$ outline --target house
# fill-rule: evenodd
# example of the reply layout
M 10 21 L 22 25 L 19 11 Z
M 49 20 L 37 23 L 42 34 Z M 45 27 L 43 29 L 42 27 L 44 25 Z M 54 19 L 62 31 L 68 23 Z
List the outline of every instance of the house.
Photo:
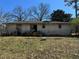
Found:
M 75 29 L 73 26 L 72 26 L 67 22 L 57 22 L 43 21 L 29 21 L 25 22 L 14 22 L 6 23 L 6 28 L 5 28 L 8 33 L 14 33 L 12 32 L 20 34 L 24 33 L 28 33 L 29 35 L 30 31 L 32 33 L 36 32 L 40 32 L 46 35 L 69 35 L 76 30 Z

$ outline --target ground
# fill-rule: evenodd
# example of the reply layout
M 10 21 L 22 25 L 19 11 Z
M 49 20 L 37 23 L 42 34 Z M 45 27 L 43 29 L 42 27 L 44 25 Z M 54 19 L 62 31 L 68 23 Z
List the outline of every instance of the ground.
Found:
M 0 37 L 0 59 L 79 59 L 79 38 L 78 38 L 72 37 L 74 38 L 70 37 Z

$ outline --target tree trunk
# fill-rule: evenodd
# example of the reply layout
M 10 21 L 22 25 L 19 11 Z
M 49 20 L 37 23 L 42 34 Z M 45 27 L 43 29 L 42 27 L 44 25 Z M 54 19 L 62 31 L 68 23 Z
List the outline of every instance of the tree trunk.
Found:
M 77 19 L 77 0 L 75 0 L 75 15 Z

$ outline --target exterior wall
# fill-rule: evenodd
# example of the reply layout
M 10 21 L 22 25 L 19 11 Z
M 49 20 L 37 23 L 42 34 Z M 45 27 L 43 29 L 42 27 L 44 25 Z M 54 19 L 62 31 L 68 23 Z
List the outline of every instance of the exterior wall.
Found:
M 5 32 L 5 25 L 0 25 L 0 35 Z
M 22 24 L 21 31 L 22 29 L 22 33 L 30 31 L 30 24 Z
M 54 35 L 69 35 L 71 33 L 72 29 L 72 27 L 70 25 L 64 24 L 61 25 L 61 27 L 60 29 L 58 24 L 45 24 L 45 28 L 42 28 L 43 25 L 41 24 L 39 25 L 38 26 L 38 31 L 41 31 L 46 34 L 49 35 L 49 34 Z
M 8 24 L 6 28 L 8 29 L 6 29 L 8 32 L 9 33 L 16 31 L 16 24 L 10 24 L 9 26 Z
M 30 31 L 30 25 L 28 24 L 21 24 L 20 29 L 21 33 L 27 32 Z M 18 30 L 16 29 L 18 25 L 16 24 L 9 24 L 8 26 L 7 24 L 7 29 L 9 33 L 16 31 Z
M 59 24 L 44 24 L 45 26 L 45 28 L 42 28 L 43 24 L 37 24 L 37 31 L 40 31 L 46 34 L 47 35 L 69 35 L 70 34 L 72 30 L 73 30 L 75 29 L 71 26 L 67 24 L 61 24 L 61 28 L 59 28 Z M 22 33 L 26 32 L 31 31 L 30 28 L 31 25 L 29 24 L 22 24 L 21 27 L 21 31 Z M 7 29 L 9 33 L 12 32 L 16 31 L 16 26 L 18 25 L 14 24 L 9 24 L 8 26 L 7 24 Z

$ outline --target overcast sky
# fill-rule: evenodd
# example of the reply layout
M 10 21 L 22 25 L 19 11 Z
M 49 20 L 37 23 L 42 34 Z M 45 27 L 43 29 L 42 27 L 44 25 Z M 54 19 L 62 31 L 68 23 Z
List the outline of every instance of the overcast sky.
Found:
M 4 10 L 9 11 L 16 7 L 17 6 L 22 6 L 22 7 L 27 9 L 28 8 L 32 6 L 34 6 L 38 5 L 38 4 L 43 2 L 44 3 L 50 4 L 49 5 L 51 10 L 62 9 L 67 13 L 69 13 L 74 14 L 74 10 L 70 7 L 66 7 L 64 1 L 65 0 L 0 0 L 0 7 Z

